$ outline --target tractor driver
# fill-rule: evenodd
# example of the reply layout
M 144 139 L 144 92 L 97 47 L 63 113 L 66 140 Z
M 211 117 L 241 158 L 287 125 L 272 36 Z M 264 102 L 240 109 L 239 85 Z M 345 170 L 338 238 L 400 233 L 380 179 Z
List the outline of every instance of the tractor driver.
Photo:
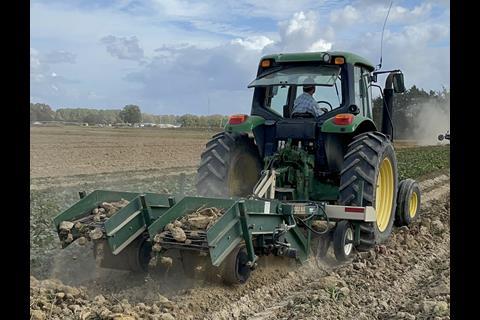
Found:
M 292 113 L 292 117 L 309 114 L 315 117 L 322 115 L 325 111 L 319 108 L 317 103 L 313 96 L 315 92 L 315 85 L 303 85 L 303 93 L 295 99 Z

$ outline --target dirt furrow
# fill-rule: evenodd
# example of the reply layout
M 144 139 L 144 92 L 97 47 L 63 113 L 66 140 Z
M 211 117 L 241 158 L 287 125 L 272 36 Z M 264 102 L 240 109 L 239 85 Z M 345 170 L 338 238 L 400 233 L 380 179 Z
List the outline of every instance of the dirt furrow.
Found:
M 306 276 L 302 278 L 301 289 L 288 292 L 278 301 L 274 300 L 263 310 L 247 318 L 252 320 L 269 319 L 313 319 L 319 316 L 326 319 L 421 319 L 448 314 L 449 294 L 449 233 L 447 229 L 449 212 L 444 209 L 448 201 L 449 185 L 437 186 L 423 195 L 423 213 L 421 223 L 408 228 L 401 228 L 396 230 L 386 245 L 384 254 L 361 253 L 352 264 L 347 264 L 337 267 L 326 267 L 328 282 L 316 280 L 317 273 L 311 268 Z M 420 187 L 431 189 L 434 185 L 429 182 Z M 441 178 L 434 181 L 441 184 L 449 179 Z M 433 228 L 430 221 L 435 221 Z M 337 288 L 338 295 L 334 294 Z
M 115 319 L 116 315 L 133 315 L 122 319 L 244 319 L 424 319 L 448 319 L 449 295 L 449 176 L 442 176 L 421 182 L 422 196 L 421 219 L 409 228 L 405 227 L 396 229 L 387 243 L 368 252 L 358 254 L 353 261 L 343 264 L 338 264 L 331 253 L 318 264 L 312 259 L 300 267 L 293 261 L 276 257 L 265 257 L 260 260 L 260 265 L 245 285 L 234 287 L 199 280 L 191 281 L 175 274 L 176 265 L 165 275 L 140 276 L 109 272 L 101 272 L 102 276 L 82 283 L 86 288 L 72 288 L 50 281 L 34 283 L 32 299 L 42 298 L 38 295 L 47 288 L 64 299 L 63 292 L 79 292 L 76 297 L 56 304 L 55 308 L 66 305 L 51 319 L 73 319 L 80 314 L 103 314 L 99 319 Z M 44 302 L 36 310 L 40 313 L 54 305 Z

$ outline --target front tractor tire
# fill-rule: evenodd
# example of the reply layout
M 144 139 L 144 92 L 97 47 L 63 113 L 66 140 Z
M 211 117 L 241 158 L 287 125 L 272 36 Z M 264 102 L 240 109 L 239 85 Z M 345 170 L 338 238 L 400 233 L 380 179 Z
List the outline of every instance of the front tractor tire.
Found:
M 197 173 L 197 179 L 196 186 L 197 192 L 200 196 L 221 197 L 240 197 L 252 194 L 253 189 L 259 178 L 262 168 L 262 164 L 258 150 L 252 138 L 248 137 L 246 133 L 234 133 L 222 132 L 213 136 L 211 140 L 206 144 L 206 148 L 202 154 L 200 163 Z
M 391 233 L 395 218 L 397 198 L 397 187 L 398 181 L 397 162 L 394 149 L 388 138 L 380 132 L 367 132 L 354 137 L 348 148 L 344 158 L 343 168 L 340 174 L 339 201 L 340 205 L 363 206 L 373 206 L 376 211 L 376 222 L 364 222 L 360 224 L 360 243 L 355 248 L 360 251 L 368 250 L 376 244 L 384 243 Z M 363 199 L 361 201 L 360 186 L 363 182 Z

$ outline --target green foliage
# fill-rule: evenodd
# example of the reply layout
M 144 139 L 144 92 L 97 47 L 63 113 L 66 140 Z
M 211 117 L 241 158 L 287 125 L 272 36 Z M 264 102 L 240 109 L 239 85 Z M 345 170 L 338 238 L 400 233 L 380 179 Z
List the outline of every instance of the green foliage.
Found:
M 218 115 L 204 116 L 197 116 L 189 114 L 185 114 L 179 118 L 179 123 L 184 127 L 223 127 L 228 120 L 227 116 Z
M 450 146 L 433 146 L 431 147 L 421 147 L 400 149 L 396 150 L 399 174 L 399 181 L 407 178 L 411 178 L 415 179 L 423 175 L 434 172 L 446 169 L 450 167 Z
M 133 124 L 142 122 L 142 114 L 139 106 L 135 105 L 126 105 L 120 113 L 119 115 L 123 122 Z
M 61 108 L 54 111 L 47 104 L 34 104 L 30 103 L 30 118 L 32 122 L 37 121 L 56 121 L 78 123 L 88 123 L 89 125 L 102 124 L 131 123 L 143 123 L 166 124 L 181 125 L 182 127 L 197 128 L 223 128 L 228 120 L 228 116 L 220 115 L 199 116 L 190 114 L 180 116 L 178 115 L 156 115 L 141 113 L 139 106 L 133 105 L 127 105 L 123 110 L 113 109 L 70 108 Z
M 40 103 L 30 103 L 30 121 L 34 122 L 35 121 L 50 121 L 54 120 L 55 116 L 55 112 L 51 109 L 49 105 L 44 104 Z
M 60 109 L 55 112 L 55 121 L 76 122 L 81 123 L 86 122 L 90 124 L 100 124 L 117 123 L 122 122 L 119 116 L 120 110 L 102 110 L 83 108 L 64 108 Z
M 345 295 L 337 288 L 335 287 L 330 287 L 325 289 L 329 294 L 331 299 L 336 302 L 342 297 Z

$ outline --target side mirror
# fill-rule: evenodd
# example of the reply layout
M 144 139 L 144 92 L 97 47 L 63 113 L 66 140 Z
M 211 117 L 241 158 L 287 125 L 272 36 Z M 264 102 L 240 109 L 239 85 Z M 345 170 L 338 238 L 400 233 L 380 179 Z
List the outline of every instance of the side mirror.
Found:
M 404 78 L 403 73 L 396 73 L 394 74 L 393 75 L 393 84 L 394 92 L 397 93 L 402 93 L 406 91 L 406 89 L 404 83 Z

